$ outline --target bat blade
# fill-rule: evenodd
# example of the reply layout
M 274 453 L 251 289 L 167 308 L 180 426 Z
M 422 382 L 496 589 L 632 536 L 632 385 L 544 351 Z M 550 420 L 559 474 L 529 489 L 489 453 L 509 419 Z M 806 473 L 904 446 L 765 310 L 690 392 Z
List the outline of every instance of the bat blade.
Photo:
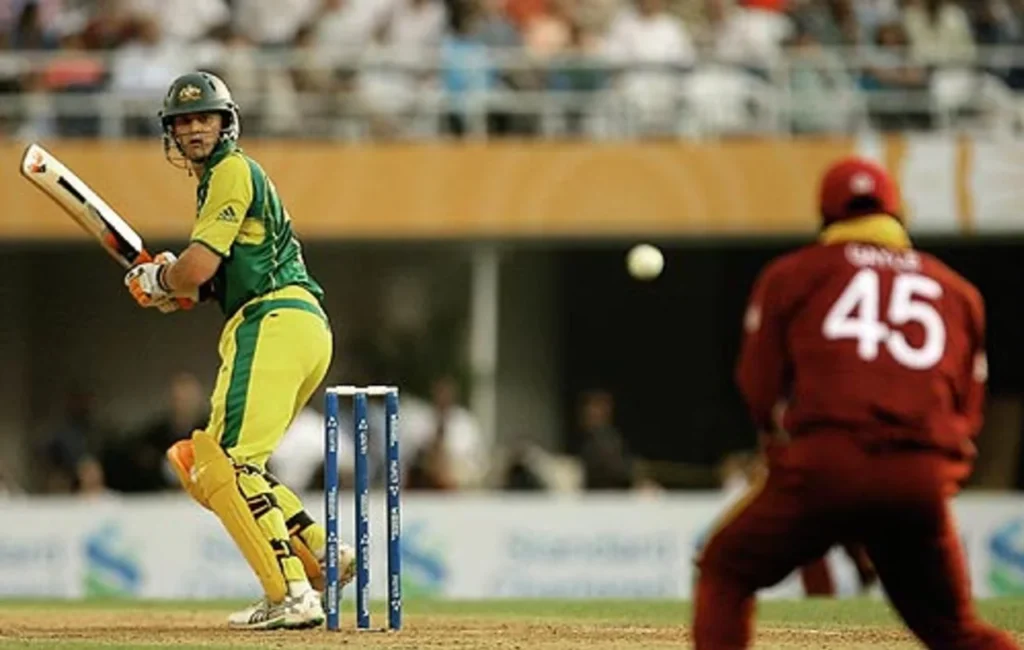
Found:
M 88 233 L 92 235 L 111 256 L 126 268 L 150 258 L 138 233 L 128 225 L 126 221 L 73 172 L 54 156 L 34 142 L 25 150 L 21 164 L 21 174 L 64 210 Z
M 59 160 L 38 144 L 33 143 L 26 148 L 21 161 L 21 174 L 64 210 L 88 233 L 92 235 L 109 254 L 125 268 L 151 261 L 152 257 L 145 247 L 142 238 L 127 222 L 83 181 Z M 175 299 L 182 308 L 190 309 L 196 302 L 188 298 L 179 297 Z

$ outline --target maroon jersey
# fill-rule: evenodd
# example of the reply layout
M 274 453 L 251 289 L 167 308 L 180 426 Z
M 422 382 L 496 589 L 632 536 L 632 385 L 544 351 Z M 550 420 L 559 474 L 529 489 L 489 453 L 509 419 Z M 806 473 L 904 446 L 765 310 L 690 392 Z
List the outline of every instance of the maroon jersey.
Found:
M 987 369 L 984 350 L 984 305 L 981 295 L 972 284 L 933 256 L 910 249 L 890 249 L 863 243 L 813 244 L 776 260 L 763 270 L 754 287 L 745 318 L 745 335 L 737 371 L 738 385 L 761 432 L 776 430 L 773 409 L 785 404 L 781 427 L 793 437 L 821 431 L 842 431 L 874 441 L 897 441 L 931 446 L 959 453 L 970 453 L 973 438 L 981 428 Z

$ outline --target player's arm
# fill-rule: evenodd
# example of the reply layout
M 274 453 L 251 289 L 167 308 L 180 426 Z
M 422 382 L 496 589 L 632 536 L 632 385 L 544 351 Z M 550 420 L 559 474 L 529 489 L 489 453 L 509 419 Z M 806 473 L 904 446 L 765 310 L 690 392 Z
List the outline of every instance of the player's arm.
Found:
M 233 156 L 226 159 L 215 168 L 211 177 L 207 197 L 201 208 L 190 238 L 191 243 L 177 260 L 167 267 L 162 276 L 162 281 L 166 288 L 178 295 L 193 294 L 215 275 L 223 259 L 230 256 L 232 246 L 253 198 L 251 172 L 246 161 L 240 157 Z
M 736 370 L 737 385 L 750 411 L 753 420 L 760 434 L 769 435 L 776 430 L 776 410 L 782 395 L 785 380 L 786 362 L 783 314 L 781 307 L 782 299 L 778 266 L 771 266 L 759 276 L 749 299 L 744 319 L 744 332 L 740 355 Z
M 222 257 L 200 243 L 191 243 L 177 260 L 168 266 L 162 275 L 161 279 L 167 290 L 175 295 L 197 295 L 200 287 L 214 277 L 221 263 Z

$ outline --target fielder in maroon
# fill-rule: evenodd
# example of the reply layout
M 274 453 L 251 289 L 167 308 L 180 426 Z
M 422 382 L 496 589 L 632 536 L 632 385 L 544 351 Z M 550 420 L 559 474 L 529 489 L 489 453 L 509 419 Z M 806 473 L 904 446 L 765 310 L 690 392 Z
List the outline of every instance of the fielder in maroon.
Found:
M 973 440 L 981 428 L 987 370 L 984 343 L 985 317 L 982 296 L 969 282 L 934 257 L 914 250 L 899 217 L 899 192 L 887 172 L 869 161 L 853 158 L 838 162 L 825 175 L 820 192 L 823 223 L 820 241 L 774 261 L 760 274 L 749 301 L 737 381 L 766 444 L 767 477 L 725 516 L 700 556 L 693 631 L 697 650 L 739 650 L 751 644 L 756 591 L 776 583 L 838 543 L 863 543 L 891 602 L 914 634 L 929 648 L 947 650 L 999 650 L 1019 648 L 1008 635 L 980 622 L 973 608 L 968 577 L 949 502 L 971 471 L 975 454 Z

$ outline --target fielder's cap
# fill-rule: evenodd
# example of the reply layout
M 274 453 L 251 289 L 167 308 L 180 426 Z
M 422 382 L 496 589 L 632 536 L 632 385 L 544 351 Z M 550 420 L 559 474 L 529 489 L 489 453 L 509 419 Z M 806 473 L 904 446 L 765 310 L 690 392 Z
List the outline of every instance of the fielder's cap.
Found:
M 873 214 L 886 214 L 902 220 L 900 195 L 898 187 L 889 173 L 877 163 L 862 157 L 852 156 L 837 161 L 829 168 L 822 179 L 820 190 L 820 212 L 825 225 L 840 220 Z

